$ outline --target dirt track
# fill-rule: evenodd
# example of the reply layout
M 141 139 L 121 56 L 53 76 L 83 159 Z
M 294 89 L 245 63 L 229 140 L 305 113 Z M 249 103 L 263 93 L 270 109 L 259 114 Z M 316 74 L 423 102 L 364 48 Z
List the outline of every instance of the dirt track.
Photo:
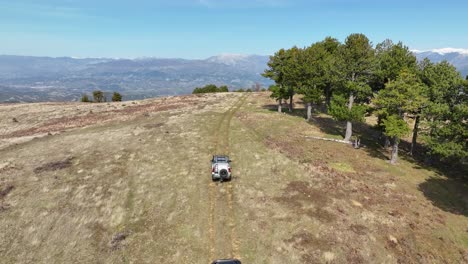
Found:
M 211 259 L 222 258 L 240 258 L 239 253 L 239 242 L 237 239 L 236 224 L 235 205 L 234 198 L 236 189 L 235 186 L 235 176 L 233 176 L 233 181 L 221 183 L 215 182 L 209 183 L 210 187 L 210 243 L 210 255 Z M 231 120 L 236 112 L 242 105 L 247 97 L 243 95 L 236 104 L 229 108 L 219 121 L 213 132 L 215 136 L 215 154 L 230 154 L 229 139 Z

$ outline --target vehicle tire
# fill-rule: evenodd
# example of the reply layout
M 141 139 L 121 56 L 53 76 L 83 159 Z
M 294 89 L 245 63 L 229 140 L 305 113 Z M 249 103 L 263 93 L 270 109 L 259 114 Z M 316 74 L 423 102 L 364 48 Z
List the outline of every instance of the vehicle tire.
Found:
M 225 178 L 225 180 L 228 176 L 229 175 L 227 170 L 225 169 L 221 169 L 219 173 L 219 174 L 221 178 Z

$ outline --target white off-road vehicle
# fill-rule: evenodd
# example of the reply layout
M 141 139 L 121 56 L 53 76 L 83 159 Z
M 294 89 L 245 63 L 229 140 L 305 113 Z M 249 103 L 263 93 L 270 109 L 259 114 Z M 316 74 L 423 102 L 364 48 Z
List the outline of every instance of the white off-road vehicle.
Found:
M 223 181 L 230 181 L 231 179 L 231 168 L 230 163 L 231 161 L 228 156 L 224 155 L 214 155 L 211 161 L 211 166 L 212 180 L 214 181 L 218 180 Z

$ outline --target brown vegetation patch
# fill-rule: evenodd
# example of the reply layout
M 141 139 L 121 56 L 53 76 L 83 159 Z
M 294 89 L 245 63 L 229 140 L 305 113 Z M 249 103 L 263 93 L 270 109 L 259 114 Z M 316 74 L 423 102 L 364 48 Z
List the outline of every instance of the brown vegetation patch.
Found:
M 110 244 L 111 250 L 117 250 L 123 247 L 122 242 L 127 238 L 129 234 L 125 232 L 120 232 L 116 234 L 112 237 Z
M 2 200 L 14 189 L 14 185 L 8 184 L 7 184 L 5 188 L 3 188 L 0 192 L 0 199 L 2 199 Z
M 329 222 L 335 220 L 335 217 L 336 216 L 324 209 L 328 204 L 330 200 L 326 193 L 320 190 L 312 188 L 310 183 L 302 181 L 294 181 L 289 183 L 287 187 L 283 191 L 283 195 L 279 197 L 274 198 L 274 200 L 280 203 L 285 205 L 289 208 L 294 210 L 294 212 L 308 215 L 310 217 L 318 219 L 324 222 Z M 311 204 L 314 207 L 310 208 Z
M 355 233 L 359 235 L 366 235 L 368 230 L 368 228 L 363 225 L 356 224 L 352 224 L 350 227 L 351 230 Z
M 321 262 L 321 257 L 320 253 L 328 250 L 332 247 L 332 243 L 326 239 L 317 237 L 306 231 L 294 234 L 291 238 L 284 241 L 287 243 L 292 244 L 293 247 L 301 252 L 301 257 L 304 263 L 317 263 Z
M 6 164 L 0 165 L 0 173 L 15 169 L 19 169 L 13 164 L 9 163 L 4 163 Z
M 8 210 L 10 207 L 10 205 L 4 202 L 6 196 L 15 188 L 14 185 L 8 184 L 5 187 L 0 190 L 0 212 L 2 212 Z
M 355 264 L 362 263 L 366 263 L 366 262 L 363 256 L 360 254 L 358 249 L 352 248 L 353 249 L 349 249 L 346 255 L 346 259 L 347 263 L 351 263 Z
M 301 144 L 296 140 L 290 138 L 288 139 L 274 138 L 268 137 L 265 139 L 265 143 L 269 148 L 279 150 L 279 152 L 284 154 L 291 158 L 299 158 L 304 156 L 305 151 Z
M 64 169 L 70 167 L 72 164 L 73 157 L 70 157 L 64 160 L 53 162 L 48 163 L 34 169 L 34 171 L 36 174 L 48 171 L 54 171 Z
M 144 126 L 146 129 L 152 129 L 160 127 L 164 125 L 163 123 L 157 123 L 153 124 L 148 124 Z
M 132 105 L 122 109 L 93 113 L 91 110 L 87 115 L 56 118 L 51 120 L 48 122 L 39 126 L 17 131 L 4 135 L 0 135 L 0 139 L 18 137 L 29 136 L 42 133 L 46 133 L 63 131 L 67 129 L 89 126 L 89 125 L 100 124 L 116 120 L 125 120 L 131 117 L 136 117 L 142 114 L 148 114 L 154 112 L 166 111 L 185 107 L 198 104 L 196 100 L 191 99 L 187 97 L 182 97 L 173 102 L 159 102 L 137 105 Z
M 319 250 L 328 250 L 330 247 L 330 243 L 326 241 L 326 240 L 322 238 L 318 238 L 312 234 L 306 231 L 303 232 L 295 234 L 290 238 L 284 241 L 292 244 L 294 248 L 302 250 L 308 250 L 312 249 Z

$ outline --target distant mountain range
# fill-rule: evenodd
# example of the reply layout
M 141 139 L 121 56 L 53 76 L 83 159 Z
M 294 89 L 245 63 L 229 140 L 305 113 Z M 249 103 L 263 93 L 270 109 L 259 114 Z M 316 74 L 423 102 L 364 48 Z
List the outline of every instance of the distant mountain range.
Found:
M 90 93 L 94 90 L 99 89 L 109 93 L 115 91 L 122 93 L 125 99 L 140 99 L 149 97 L 184 94 L 191 93 L 194 88 L 208 84 L 227 85 L 230 89 L 249 88 L 258 83 L 265 88 L 273 82 L 261 76 L 270 56 L 223 54 L 202 60 L 148 58 L 128 59 L 94 58 L 81 59 L 66 57 L 58 58 L 0 55 L 0 102 L 70 101 L 79 100 L 83 93 Z
M 79 100 L 83 93 L 89 93 L 98 89 L 109 93 L 117 91 L 123 94 L 125 100 L 136 99 L 159 96 L 186 94 L 191 93 L 193 89 L 207 84 L 226 85 L 231 89 L 249 88 L 258 83 L 265 87 L 272 85 L 272 81 L 260 75 L 265 69 L 270 56 L 231 54 L 223 54 L 203 60 L 171 59 L 153 58 L 123 59 L 101 58 L 87 58 L 83 59 L 66 57 L 58 58 L 0 55 L 0 102 L 72 101 Z M 456 66 L 463 76 L 468 75 L 468 50 L 447 48 L 428 51 L 413 51 L 419 61 L 426 57 L 435 62 L 446 60 Z
M 446 60 L 457 68 L 461 73 L 464 77 L 468 75 L 468 49 L 443 48 L 444 49 L 436 49 L 428 51 L 423 51 L 413 50 L 413 52 L 420 61 L 427 57 L 429 59 L 433 62 L 438 62 Z

